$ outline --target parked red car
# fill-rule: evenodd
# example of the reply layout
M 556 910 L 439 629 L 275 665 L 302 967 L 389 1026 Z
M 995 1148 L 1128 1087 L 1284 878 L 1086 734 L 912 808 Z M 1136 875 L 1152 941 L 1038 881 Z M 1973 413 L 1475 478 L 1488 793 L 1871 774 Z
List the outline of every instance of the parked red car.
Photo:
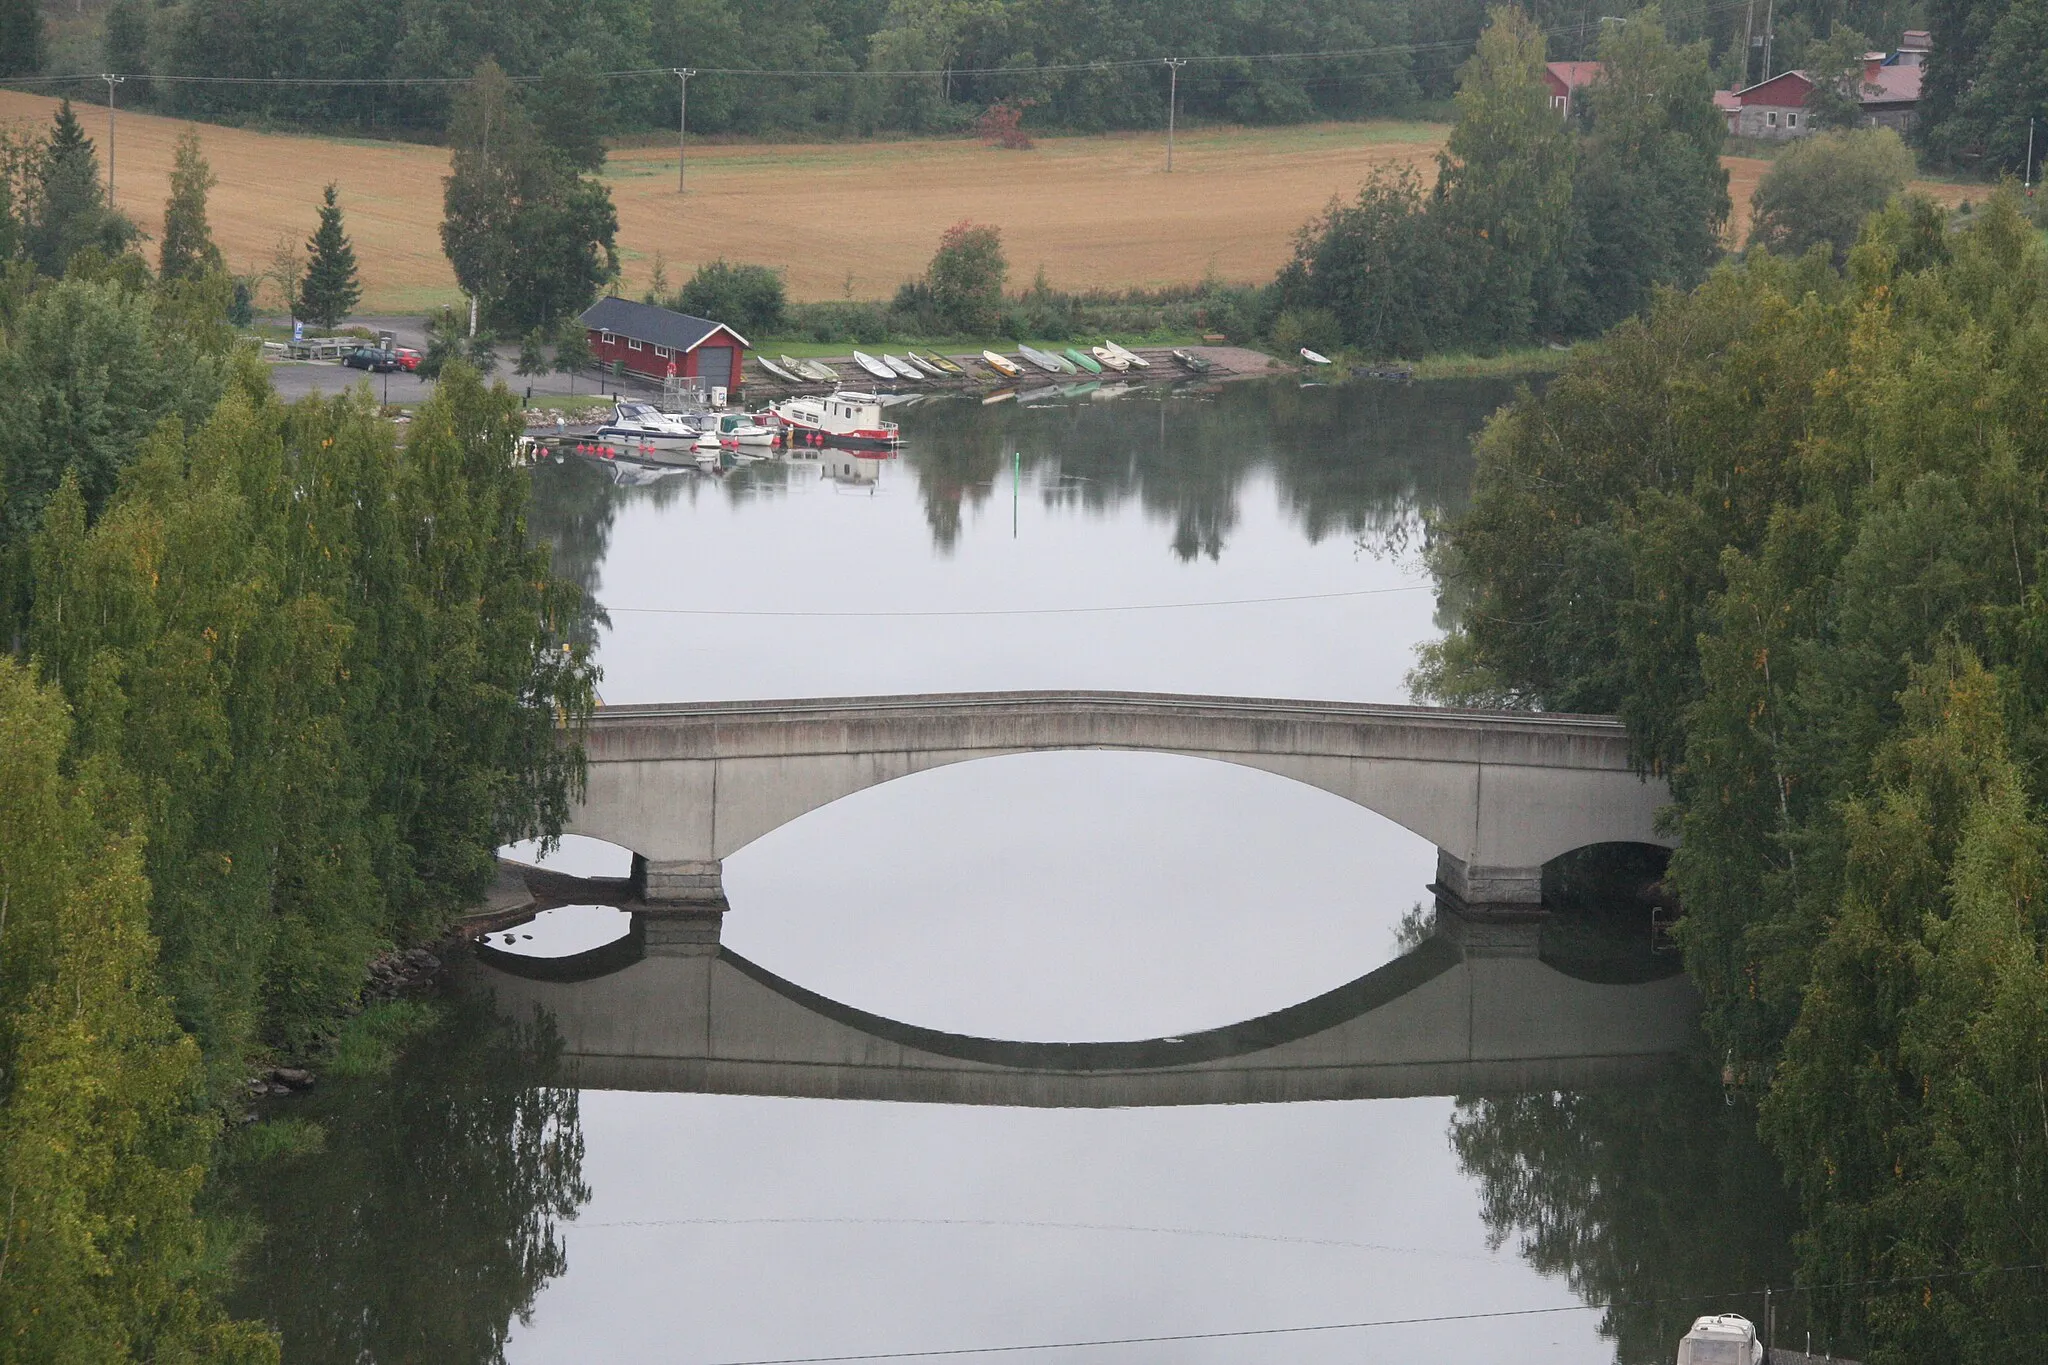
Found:
M 416 371 L 422 358 L 422 353 L 416 349 L 400 347 L 395 350 L 399 364 L 404 370 L 409 372 Z

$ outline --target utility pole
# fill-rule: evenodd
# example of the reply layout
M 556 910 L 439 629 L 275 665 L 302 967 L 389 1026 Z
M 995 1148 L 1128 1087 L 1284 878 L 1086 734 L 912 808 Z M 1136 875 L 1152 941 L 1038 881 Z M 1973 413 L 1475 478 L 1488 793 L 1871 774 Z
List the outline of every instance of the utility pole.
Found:
M 1774 20 L 1775 0 L 1769 0 L 1764 37 L 1764 63 L 1762 79 L 1767 81 L 1772 78 L 1772 55 L 1774 39 Z
M 1187 64 L 1185 59 L 1167 58 L 1163 61 L 1169 68 L 1170 80 L 1168 139 L 1166 170 L 1170 174 L 1173 169 L 1177 96 L 1177 78 L 1179 69 Z
M 2029 124 L 2029 132 L 2025 171 L 2025 182 L 2024 187 L 2030 194 L 2032 171 L 2034 167 L 2034 139 L 2036 119 L 2030 115 Z
M 693 68 L 675 68 L 671 72 L 679 78 L 681 92 L 679 106 L 678 137 L 678 195 L 685 192 L 685 147 L 687 112 L 687 84 L 689 79 L 698 73 Z
M 108 84 L 108 113 L 109 121 L 108 136 L 107 195 L 109 208 L 114 207 L 115 165 L 115 86 L 126 81 L 124 76 L 103 73 L 101 77 Z
M 1746 88 L 1749 82 L 1751 55 L 1754 43 L 1754 0 L 1748 0 L 1743 47 L 1744 65 L 1734 88 L 1737 91 Z

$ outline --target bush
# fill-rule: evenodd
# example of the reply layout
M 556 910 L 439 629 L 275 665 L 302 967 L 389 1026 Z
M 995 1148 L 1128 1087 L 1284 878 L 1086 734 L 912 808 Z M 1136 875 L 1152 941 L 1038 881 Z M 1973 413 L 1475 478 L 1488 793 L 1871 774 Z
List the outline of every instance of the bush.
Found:
M 774 334 L 784 327 L 787 295 L 780 272 L 765 266 L 730 263 L 721 258 L 701 266 L 677 294 L 674 306 L 681 312 L 723 323 L 752 340 Z
M 946 230 L 925 276 L 935 311 L 946 325 L 966 334 L 984 334 L 996 327 L 1003 308 L 1002 286 L 1007 276 L 1007 263 L 1003 253 L 999 228 L 962 221 Z
M 1292 354 L 1304 348 L 1328 354 L 1337 349 L 1343 338 L 1335 315 L 1322 308 L 1297 308 L 1281 311 L 1273 321 L 1271 334 L 1274 345 L 1285 353 Z
M 1798 256 L 1817 245 L 1829 245 L 1837 266 L 1844 262 L 1867 217 L 1880 210 L 1905 187 L 1915 168 L 1913 156 L 1895 131 L 1879 128 L 1813 136 L 1788 147 L 1763 177 L 1754 196 L 1750 247 L 1776 254 Z

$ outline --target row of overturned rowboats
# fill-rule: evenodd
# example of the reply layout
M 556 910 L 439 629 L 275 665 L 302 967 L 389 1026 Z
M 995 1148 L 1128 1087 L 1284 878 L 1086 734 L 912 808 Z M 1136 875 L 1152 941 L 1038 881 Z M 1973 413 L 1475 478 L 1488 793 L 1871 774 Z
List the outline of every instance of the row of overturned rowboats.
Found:
M 1125 373 L 1149 369 L 1162 361 L 1194 375 L 1214 373 L 1215 363 L 1199 352 L 1175 349 L 1159 359 L 1150 359 L 1108 340 L 1085 351 L 1075 346 L 1056 352 L 1018 343 L 1015 357 L 988 349 L 975 356 L 952 357 L 933 351 L 906 350 L 903 354 L 872 355 L 859 350 L 852 351 L 852 363 L 866 376 L 892 384 L 975 380 L 992 375 L 999 380 L 1014 380 L 1033 372 L 1058 375 Z M 773 360 L 760 356 L 753 358 L 765 375 L 793 385 L 840 382 L 840 372 L 824 361 L 795 359 L 785 354 Z

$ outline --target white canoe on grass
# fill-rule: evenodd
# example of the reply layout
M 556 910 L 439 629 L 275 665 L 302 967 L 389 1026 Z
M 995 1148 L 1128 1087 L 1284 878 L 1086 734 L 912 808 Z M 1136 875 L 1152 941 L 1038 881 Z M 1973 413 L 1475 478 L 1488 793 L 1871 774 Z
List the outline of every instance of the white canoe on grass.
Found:
M 1302 347 L 1300 351 L 1301 358 L 1308 363 L 1315 365 L 1329 365 L 1333 363 L 1330 359 L 1315 351 Z
M 894 368 L 866 353 L 856 350 L 852 352 L 853 361 L 863 370 L 874 377 L 890 380 L 899 378 Z

